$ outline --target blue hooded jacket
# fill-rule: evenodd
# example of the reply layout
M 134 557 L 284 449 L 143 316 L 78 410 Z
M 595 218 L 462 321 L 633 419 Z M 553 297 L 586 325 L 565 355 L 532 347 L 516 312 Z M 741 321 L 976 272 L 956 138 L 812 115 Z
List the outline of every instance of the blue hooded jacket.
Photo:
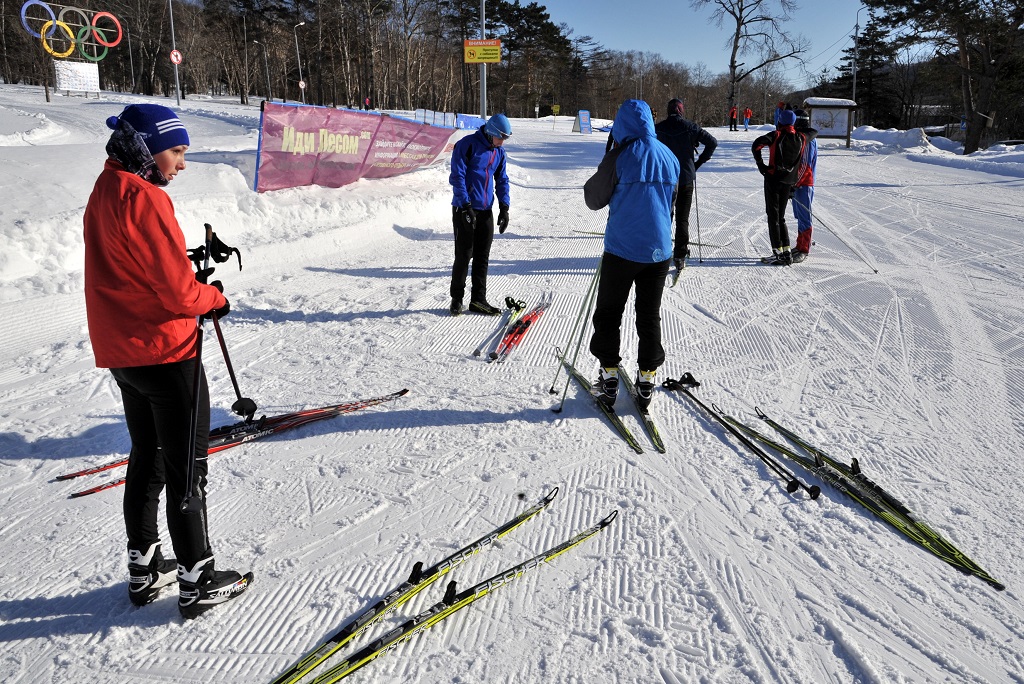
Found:
M 675 194 L 681 167 L 672 151 L 657 140 L 652 112 L 644 101 L 628 100 L 619 108 L 611 131 L 616 145 L 602 160 L 597 171 L 583 187 L 586 205 L 594 211 L 609 206 L 605 238 L 605 251 L 636 263 L 657 263 L 671 258 Z
M 499 205 L 510 206 L 509 181 L 506 170 L 506 154 L 504 148 L 493 146 L 481 127 L 476 132 L 459 140 L 454 147 L 451 160 L 451 169 L 449 181 L 453 188 L 452 206 L 461 207 L 470 204 L 474 210 L 486 210 L 492 207 L 496 191 Z

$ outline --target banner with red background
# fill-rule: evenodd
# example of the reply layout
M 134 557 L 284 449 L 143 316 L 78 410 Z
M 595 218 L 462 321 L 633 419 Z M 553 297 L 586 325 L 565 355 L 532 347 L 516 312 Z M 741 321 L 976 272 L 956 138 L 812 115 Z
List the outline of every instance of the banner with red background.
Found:
M 254 189 L 259 192 L 309 185 L 339 187 L 363 178 L 379 178 L 395 176 L 432 164 L 452 149 L 452 138 L 458 131 L 386 115 L 359 111 L 263 102 Z

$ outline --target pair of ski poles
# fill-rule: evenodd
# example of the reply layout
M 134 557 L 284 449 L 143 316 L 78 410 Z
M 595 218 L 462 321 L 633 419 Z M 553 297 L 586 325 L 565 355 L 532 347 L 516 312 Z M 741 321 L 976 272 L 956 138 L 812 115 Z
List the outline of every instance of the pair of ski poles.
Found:
M 575 367 L 579 354 L 587 324 L 596 302 L 601 268 L 601 258 L 598 263 L 577 317 L 570 332 L 563 356 L 559 358 L 556 372 L 549 390 L 549 394 L 557 394 L 555 384 L 564 364 L 563 359 L 568 359 L 569 351 L 575 338 L 575 343 L 570 364 Z M 569 385 L 573 379 L 567 371 L 565 386 L 562 392 L 561 400 L 557 408 L 552 410 L 556 413 L 560 413 L 563 409 Z
M 181 513 L 198 513 L 202 508 L 202 498 L 194 495 L 197 434 L 200 406 L 200 391 L 203 373 L 202 360 L 202 352 L 206 315 L 201 315 L 198 319 L 192 392 L 193 402 L 190 419 L 190 430 L 188 446 L 188 461 L 186 471 L 186 493 L 180 504 Z M 216 312 L 209 313 L 214 326 L 236 396 L 232 409 L 237 415 L 243 416 L 247 423 L 251 421 L 258 407 L 251 398 L 242 397 Z M 212 248 L 216 240 L 211 224 L 205 223 L 205 250 L 203 256 L 203 267 L 200 272 L 202 283 L 214 271 L 209 266 Z M 226 261 L 232 251 L 237 252 L 235 248 L 228 248 L 224 251 L 214 257 L 217 262 Z M 241 270 L 241 259 L 239 253 L 239 267 Z M 198 270 L 198 259 L 196 263 Z

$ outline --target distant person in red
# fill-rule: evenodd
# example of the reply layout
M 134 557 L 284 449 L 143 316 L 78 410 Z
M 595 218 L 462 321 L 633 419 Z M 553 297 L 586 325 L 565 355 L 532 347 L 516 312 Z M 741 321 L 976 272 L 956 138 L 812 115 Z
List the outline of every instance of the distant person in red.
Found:
M 368 110 L 367 111 L 371 109 L 371 101 L 369 97 L 367 96 L 364 101 L 364 110 Z
M 737 123 L 738 110 L 735 105 L 730 108 L 729 114 L 730 126 L 729 131 L 738 131 L 738 121 Z
M 753 113 L 751 109 L 748 106 L 744 111 L 744 121 L 745 131 L 749 131 L 749 122 L 752 117 Z

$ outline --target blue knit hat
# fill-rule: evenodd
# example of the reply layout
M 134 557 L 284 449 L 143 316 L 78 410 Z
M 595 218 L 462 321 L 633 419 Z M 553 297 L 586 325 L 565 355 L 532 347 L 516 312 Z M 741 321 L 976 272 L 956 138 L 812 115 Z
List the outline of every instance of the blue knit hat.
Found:
M 795 123 L 797 118 L 795 112 L 791 110 L 785 110 L 781 112 L 780 111 L 778 123 L 782 126 L 793 126 Z
M 106 121 L 106 126 L 115 131 L 121 121 L 128 123 L 142 138 L 152 155 L 180 145 L 190 145 L 189 137 L 184 125 L 172 110 L 164 106 L 153 104 L 134 104 L 125 108 L 119 116 L 111 116 Z

